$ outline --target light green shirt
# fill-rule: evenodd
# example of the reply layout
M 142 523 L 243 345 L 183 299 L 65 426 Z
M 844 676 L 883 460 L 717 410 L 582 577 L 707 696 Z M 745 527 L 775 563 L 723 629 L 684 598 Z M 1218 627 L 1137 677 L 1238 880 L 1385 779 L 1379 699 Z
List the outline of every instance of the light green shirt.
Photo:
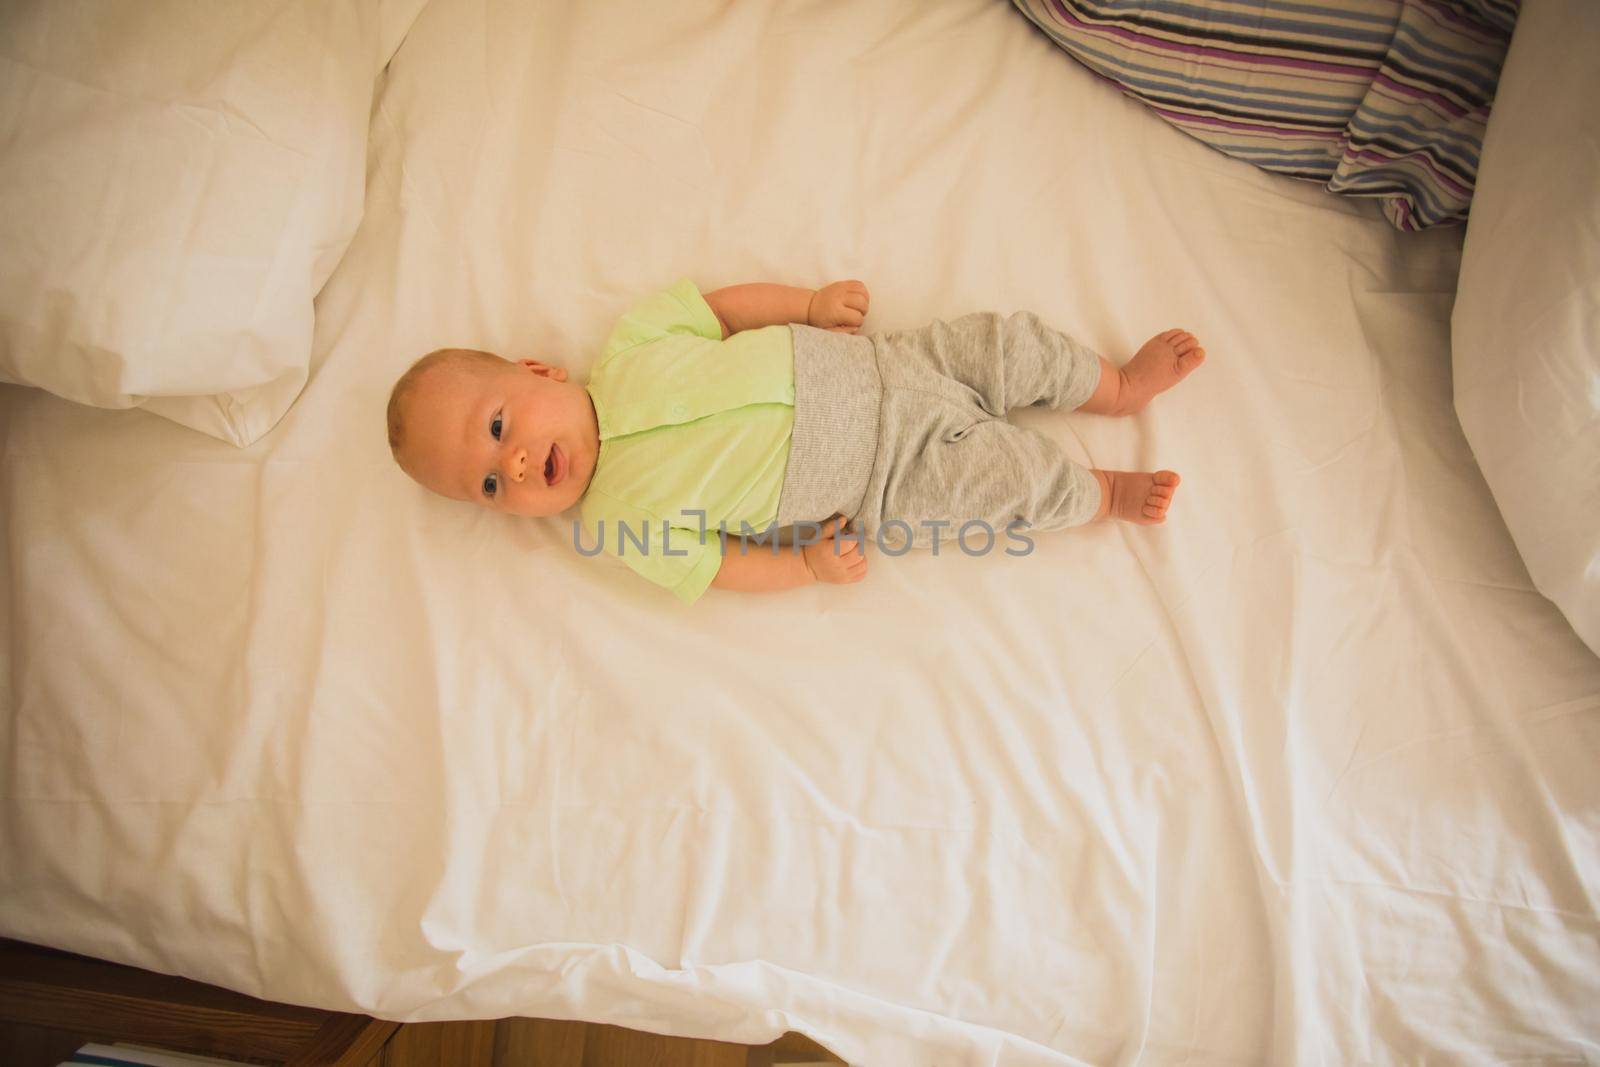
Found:
M 734 535 L 744 527 L 763 532 L 776 519 L 793 429 L 794 362 L 791 330 L 783 325 L 743 331 L 723 340 L 720 323 L 692 281 L 682 280 L 629 309 L 614 328 L 587 385 L 598 418 L 600 445 L 596 468 L 580 505 L 584 535 L 578 547 L 589 555 L 599 546 L 623 559 L 634 571 L 692 603 L 709 587 L 721 564 L 720 522 Z

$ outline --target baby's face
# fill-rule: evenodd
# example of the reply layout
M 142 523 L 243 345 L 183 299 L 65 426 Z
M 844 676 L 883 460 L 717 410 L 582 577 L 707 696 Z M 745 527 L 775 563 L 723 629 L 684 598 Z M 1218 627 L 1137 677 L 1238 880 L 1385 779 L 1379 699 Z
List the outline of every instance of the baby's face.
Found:
M 582 496 L 593 473 L 599 448 L 599 433 L 593 405 L 585 389 L 568 381 L 565 370 L 529 360 L 499 366 L 476 364 L 436 367 L 422 375 L 408 403 L 404 466 L 418 482 L 440 494 L 516 515 L 549 516 L 567 509 Z

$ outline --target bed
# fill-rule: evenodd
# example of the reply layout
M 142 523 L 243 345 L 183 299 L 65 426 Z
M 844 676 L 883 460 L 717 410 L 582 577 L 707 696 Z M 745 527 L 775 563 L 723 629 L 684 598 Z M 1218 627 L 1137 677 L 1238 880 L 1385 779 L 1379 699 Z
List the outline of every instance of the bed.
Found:
M 0 935 L 200 980 L 266 999 L 403 1021 L 541 1016 L 755 1044 L 798 1030 L 854 1064 L 1600 1063 L 1600 660 L 1534 576 L 1485 470 L 1502 470 L 1457 417 L 1451 323 L 1467 235 L 1460 226 L 1399 233 L 1375 206 L 1259 171 L 1183 135 L 1067 58 L 1003 2 L 522 5 L 505 0 L 434 0 L 415 11 L 379 4 L 351 33 L 379 73 L 361 125 L 359 210 L 316 293 L 300 372 L 240 357 L 252 376 L 208 383 L 236 399 L 163 417 L 125 366 L 97 382 L 128 403 L 94 409 L 37 389 L 0 385 Z M 573 548 L 568 522 L 510 520 L 428 496 L 393 467 L 380 427 L 389 384 L 421 352 L 451 344 L 560 361 L 578 374 L 632 299 L 685 275 L 703 286 L 861 278 L 872 288 L 871 332 L 984 309 L 1031 309 L 1119 361 L 1158 329 L 1188 327 L 1211 353 L 1202 371 L 1131 420 L 1027 411 L 1017 416 L 1093 466 L 1179 470 L 1184 483 L 1166 527 L 1097 526 L 1040 539 L 1030 556 L 874 555 L 864 583 L 764 596 L 712 592 L 692 608 Z M 241 411 L 298 374 L 293 402 L 252 423 Z M 1502 90 L 1542 56 L 1514 37 Z M 1549 43 L 1559 6 L 1524 10 Z M 1592 257 L 1600 228 L 1566 231 Z

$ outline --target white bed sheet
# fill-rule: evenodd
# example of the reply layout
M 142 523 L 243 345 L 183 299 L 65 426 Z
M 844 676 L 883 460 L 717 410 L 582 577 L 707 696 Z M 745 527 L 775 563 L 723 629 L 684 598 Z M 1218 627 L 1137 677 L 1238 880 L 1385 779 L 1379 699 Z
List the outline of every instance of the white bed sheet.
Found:
M 0 933 L 227 985 L 258 996 L 413 1020 L 536 1014 L 755 1043 L 794 1028 L 861 1064 L 1494 1063 L 1520 1058 L 1599 1063 L 1600 664 L 1529 580 L 1451 413 L 1447 336 L 1461 233 L 1396 234 L 1376 212 L 1212 154 L 1090 78 L 1003 3 L 571 5 L 433 0 L 397 56 L 373 119 L 366 220 L 318 305 L 314 374 L 302 398 L 269 437 L 241 451 L 139 412 L 94 411 L 15 387 L 0 390 L 3 605 Z M 630 299 L 685 273 L 703 284 L 864 278 L 877 331 L 984 308 L 1031 308 L 1120 360 L 1157 329 L 1189 327 L 1212 354 L 1203 371 L 1135 419 L 1023 414 L 1087 463 L 1182 472 L 1173 518 L 1163 530 L 1108 525 L 1042 538 L 1031 557 L 876 556 L 862 585 L 757 597 L 714 592 L 689 609 L 617 567 L 578 558 L 562 521 L 514 521 L 427 496 L 391 466 L 380 428 L 388 384 L 415 355 L 443 343 L 560 359 L 579 372 Z

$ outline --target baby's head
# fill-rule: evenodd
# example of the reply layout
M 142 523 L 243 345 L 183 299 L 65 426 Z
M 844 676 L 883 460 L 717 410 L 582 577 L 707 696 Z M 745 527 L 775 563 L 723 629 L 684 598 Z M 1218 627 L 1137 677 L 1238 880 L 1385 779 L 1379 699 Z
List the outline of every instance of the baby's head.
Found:
M 599 451 L 599 431 L 593 406 L 586 389 L 568 381 L 566 371 L 533 360 L 509 361 L 485 351 L 445 348 L 422 357 L 396 382 L 387 408 L 390 449 L 401 468 L 420 484 L 442 495 L 514 514 L 536 516 L 554 515 L 573 505 L 587 489 Z

